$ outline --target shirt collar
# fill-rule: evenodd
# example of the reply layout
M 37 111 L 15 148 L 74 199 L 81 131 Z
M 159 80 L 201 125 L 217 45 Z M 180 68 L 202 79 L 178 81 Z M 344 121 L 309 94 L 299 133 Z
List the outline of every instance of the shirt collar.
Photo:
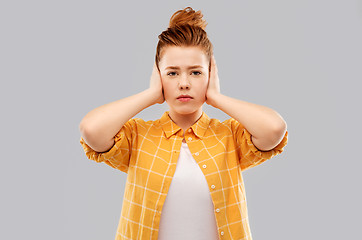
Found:
M 160 123 L 165 134 L 167 138 L 177 133 L 177 132 L 182 129 L 171 119 L 169 115 L 169 111 L 165 111 L 160 119 Z M 209 125 L 210 121 L 210 119 L 208 115 L 203 111 L 201 116 L 191 127 L 196 136 L 202 139 Z

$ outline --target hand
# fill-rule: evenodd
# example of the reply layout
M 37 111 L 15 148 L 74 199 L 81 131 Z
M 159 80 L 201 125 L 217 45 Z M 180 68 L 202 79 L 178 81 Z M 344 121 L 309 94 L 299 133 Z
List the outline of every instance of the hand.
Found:
M 152 74 L 150 80 L 150 85 L 149 89 L 151 89 L 154 93 L 155 91 L 155 103 L 157 103 L 161 104 L 165 101 L 163 89 L 162 84 L 161 76 L 159 71 L 157 68 L 156 63 L 154 63 L 153 68 Z
M 214 100 L 220 92 L 220 86 L 219 82 L 218 71 L 214 55 L 211 58 L 211 65 L 209 74 L 209 78 L 208 87 L 206 93 L 206 103 L 215 107 Z

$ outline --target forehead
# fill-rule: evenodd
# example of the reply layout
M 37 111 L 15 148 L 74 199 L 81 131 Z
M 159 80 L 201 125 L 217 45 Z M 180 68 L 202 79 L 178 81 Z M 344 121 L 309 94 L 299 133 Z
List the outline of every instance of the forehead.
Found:
M 199 47 L 187 47 L 173 46 L 169 46 L 164 49 L 159 65 L 161 69 L 164 69 L 170 66 L 176 66 L 182 68 L 186 68 L 190 66 L 196 65 L 200 65 L 205 67 L 206 69 L 208 62 L 207 57 L 204 51 Z

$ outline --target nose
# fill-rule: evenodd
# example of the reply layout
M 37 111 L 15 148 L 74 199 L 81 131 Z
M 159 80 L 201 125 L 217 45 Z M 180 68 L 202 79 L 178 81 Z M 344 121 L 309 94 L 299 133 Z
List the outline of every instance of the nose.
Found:
M 179 88 L 182 89 L 189 89 L 190 87 L 190 82 L 188 78 L 189 77 L 184 75 L 180 77 L 179 84 Z

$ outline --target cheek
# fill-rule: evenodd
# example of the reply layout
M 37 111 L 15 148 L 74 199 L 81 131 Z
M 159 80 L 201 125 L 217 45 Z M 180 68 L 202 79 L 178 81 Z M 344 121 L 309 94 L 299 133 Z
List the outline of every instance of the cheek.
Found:
M 208 86 L 208 79 L 203 79 L 202 83 L 201 81 L 200 83 L 197 87 L 199 90 L 200 97 L 202 97 L 203 98 L 206 94 Z
M 207 89 L 209 83 L 209 79 L 208 78 L 204 79 L 203 84 L 203 86 L 202 87 L 206 89 Z
M 170 95 L 171 93 L 171 96 L 174 91 L 175 93 L 175 90 L 173 84 L 169 83 L 171 82 L 166 82 L 166 81 L 162 83 L 164 94 L 164 95 L 167 99 Z

